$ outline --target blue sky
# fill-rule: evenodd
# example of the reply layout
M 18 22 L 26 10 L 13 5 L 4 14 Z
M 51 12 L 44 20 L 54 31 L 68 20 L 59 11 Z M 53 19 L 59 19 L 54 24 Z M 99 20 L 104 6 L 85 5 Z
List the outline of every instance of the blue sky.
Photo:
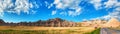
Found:
M 32 21 L 42 20 L 46 20 L 59 17 L 60 18 L 65 19 L 69 21 L 80 22 L 86 20 L 102 19 L 105 19 L 106 20 L 111 18 L 112 17 L 120 19 L 120 0 L 0 0 L 0 19 L 2 19 L 7 22 L 16 22 L 27 21 L 27 22 L 31 21 L 34 22 Z

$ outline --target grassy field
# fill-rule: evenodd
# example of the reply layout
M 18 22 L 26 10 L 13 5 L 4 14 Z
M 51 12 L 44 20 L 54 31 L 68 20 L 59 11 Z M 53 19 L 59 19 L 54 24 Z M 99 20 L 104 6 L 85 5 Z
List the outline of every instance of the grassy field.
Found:
M 96 32 L 96 30 L 92 27 L 43 27 L 29 26 L 0 26 L 0 34 L 91 34 L 91 32 Z M 98 28 L 97 31 L 98 33 Z
M 86 34 L 100 34 L 100 28 L 96 29 L 94 31 L 85 33 Z
M 120 26 L 116 27 L 109 27 L 109 29 L 120 30 Z

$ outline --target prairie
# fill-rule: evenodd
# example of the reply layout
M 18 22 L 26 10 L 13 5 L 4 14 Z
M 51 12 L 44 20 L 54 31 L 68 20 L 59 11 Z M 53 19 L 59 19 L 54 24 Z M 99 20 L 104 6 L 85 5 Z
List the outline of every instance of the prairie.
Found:
M 0 26 L 0 34 L 84 34 L 94 31 L 96 29 L 93 27 L 45 27 L 31 26 Z

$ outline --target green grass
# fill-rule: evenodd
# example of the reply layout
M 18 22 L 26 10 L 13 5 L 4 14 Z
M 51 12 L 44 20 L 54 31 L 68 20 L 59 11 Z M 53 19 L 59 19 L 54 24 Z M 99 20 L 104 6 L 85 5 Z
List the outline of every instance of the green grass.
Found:
M 100 28 L 97 29 L 91 32 L 85 33 L 86 34 L 100 34 Z

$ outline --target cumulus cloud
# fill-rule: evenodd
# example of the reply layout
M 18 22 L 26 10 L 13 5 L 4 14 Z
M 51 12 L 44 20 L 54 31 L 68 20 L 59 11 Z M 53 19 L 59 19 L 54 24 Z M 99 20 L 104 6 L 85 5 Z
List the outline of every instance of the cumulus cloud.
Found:
M 75 16 L 80 15 L 81 9 L 82 8 L 77 8 L 76 11 L 68 11 L 69 15 L 71 16 Z
M 114 11 L 109 14 L 110 15 L 113 17 L 118 18 L 120 19 L 120 7 L 118 7 L 114 10 L 112 10 Z
M 49 10 L 53 5 L 54 4 L 50 4 L 48 7 Z
M 101 3 L 102 0 L 91 0 L 90 3 L 92 3 L 96 10 L 101 9 L 102 4 Z
M 67 15 L 67 12 L 61 12 L 60 15 Z
M 53 10 L 51 15 L 55 15 L 57 13 L 54 9 L 54 12 Z
M 71 16 L 76 16 L 80 15 L 83 8 L 80 6 L 79 7 L 80 2 L 81 4 L 83 0 L 79 1 L 81 0 L 53 0 L 55 1 L 51 4 L 54 4 L 57 12 L 58 8 L 59 10 L 63 10 L 58 14 L 62 14 L 63 16 L 63 14 Z M 108 9 L 115 8 L 111 11 L 110 12 L 108 15 L 100 17 L 97 17 L 97 19 L 100 18 L 106 18 L 107 19 L 113 17 L 117 18 L 120 17 L 119 14 L 120 16 L 120 2 L 117 0 L 110 0 L 103 2 L 102 1 L 104 0 L 90 0 L 86 2 L 93 4 L 94 8 L 97 10 L 105 8 L 107 10 Z M 69 9 L 71 10 L 68 10 Z M 109 12 L 109 11 L 108 10 L 108 12 Z
M 110 8 L 120 6 L 120 2 L 119 2 L 116 0 L 108 0 L 108 1 L 104 3 L 104 4 L 106 8 Z
M 90 19 L 92 20 L 96 19 L 100 19 L 109 20 L 111 18 L 115 18 L 120 19 L 120 12 L 112 12 L 107 15 L 95 18 Z
M 93 18 L 89 19 L 92 20 L 101 19 L 108 20 L 113 17 L 109 15 L 106 15 L 104 16 Z
M 36 3 L 29 2 L 29 0 L 0 0 L 0 13 L 1 17 L 4 13 L 4 12 L 8 12 L 20 14 L 20 12 L 30 13 L 29 12 L 29 11 L 32 7 L 33 9 L 35 4 L 36 6 Z M 14 1 L 15 1 L 15 2 L 14 3 Z
M 107 9 L 118 7 L 120 7 L 120 2 L 117 0 L 109 0 L 105 2 L 102 3 L 102 0 L 91 0 L 90 3 L 94 5 L 93 6 L 97 9 L 99 9 L 103 7 Z
M 109 0 L 103 3 L 104 4 L 100 3 L 103 1 L 101 0 L 96 1 L 98 0 L 94 1 L 96 0 L 94 0 L 91 0 L 92 4 L 94 4 L 94 6 L 95 8 L 99 10 L 99 8 L 103 7 L 102 6 L 107 9 L 114 8 L 109 14 L 101 17 L 97 17 L 98 20 L 99 19 L 109 19 L 113 17 L 116 18 L 120 19 L 120 2 L 117 0 Z M 99 5 L 100 6 L 95 6 L 95 5 Z M 96 19 L 96 18 L 92 18 L 95 19 Z M 98 8 L 96 8 L 96 7 L 97 7 Z
M 44 2 L 46 7 L 49 9 L 52 7 L 53 7 L 53 3 L 51 4 L 48 2 L 46 1 Z
M 111 12 L 107 15 L 95 18 L 91 18 L 94 19 L 100 19 L 109 20 L 111 18 L 115 18 L 120 19 L 120 11 L 116 10 L 113 12 Z
M 115 7 L 119 7 L 120 3 L 118 0 L 108 0 L 107 2 L 103 2 L 102 4 L 102 0 L 91 0 L 90 3 L 93 4 L 94 8 L 97 10 L 101 9 L 103 7 L 108 9 L 111 8 Z
M 106 8 L 114 8 L 111 13 L 111 12 L 108 15 L 110 15 L 110 17 L 114 17 L 114 18 L 117 18 L 120 19 L 120 2 L 118 2 L 117 0 L 109 0 L 107 2 L 105 2 L 105 6 Z M 114 7 L 115 7 L 115 8 Z
M 70 16 L 75 16 L 80 15 L 81 10 L 81 6 L 80 8 L 79 3 L 82 1 L 78 0 L 54 0 L 53 4 L 57 5 L 55 6 L 57 10 L 58 9 L 63 10 L 63 11 L 67 11 L 67 14 Z M 72 9 L 70 10 L 65 10 L 67 9 Z M 62 12 L 62 11 L 61 10 L 60 14 Z M 62 14 L 63 14 L 64 13 L 62 13 Z M 65 15 L 66 15 L 66 14 L 65 13 Z

